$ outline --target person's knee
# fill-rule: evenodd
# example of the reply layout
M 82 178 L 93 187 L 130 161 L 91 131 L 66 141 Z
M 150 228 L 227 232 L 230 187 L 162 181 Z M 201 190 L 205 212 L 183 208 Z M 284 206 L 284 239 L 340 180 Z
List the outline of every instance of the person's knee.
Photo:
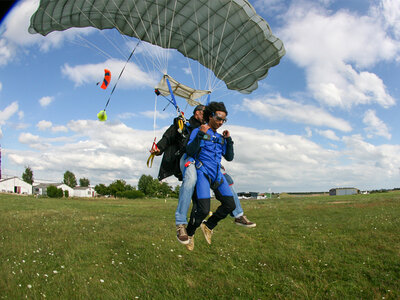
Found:
M 228 213 L 230 213 L 235 210 L 236 206 L 236 205 L 232 196 L 228 196 L 230 197 L 226 197 L 226 211 L 227 209 Z

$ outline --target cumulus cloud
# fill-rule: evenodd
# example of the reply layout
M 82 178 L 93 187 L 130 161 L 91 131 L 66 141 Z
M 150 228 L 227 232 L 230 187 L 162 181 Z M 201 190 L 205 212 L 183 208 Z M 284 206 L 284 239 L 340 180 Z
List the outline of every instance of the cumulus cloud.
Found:
M 339 141 L 340 139 L 333 130 L 320 130 L 316 129 L 316 132 L 322 136 L 329 139 L 336 141 Z
M 39 100 L 40 105 L 43 107 L 45 107 L 52 103 L 54 99 L 55 98 L 50 96 L 46 96 L 44 97 L 43 97 L 40 99 Z
M 389 107 L 395 104 L 395 100 L 388 92 L 382 80 L 375 74 L 368 70 L 378 62 L 394 60 L 399 52 L 399 43 L 389 37 L 379 19 L 369 16 L 362 16 L 346 11 L 338 11 L 334 13 L 309 3 L 293 3 L 286 15 L 287 24 L 280 30 L 279 35 L 284 40 L 288 57 L 301 67 L 305 68 L 308 88 L 316 99 L 325 105 L 349 108 L 354 105 L 377 103 L 384 107 Z
M 4 109 L 5 110 L 0 111 L 0 125 L 4 125 L 6 121 L 10 118 L 16 113 L 18 112 L 19 106 L 17 101 L 14 101 Z
M 380 136 L 390 140 L 392 136 L 391 135 L 387 126 L 383 121 L 376 116 L 376 112 L 371 109 L 366 111 L 365 115 L 364 113 L 363 123 L 368 126 L 364 129 L 367 133 L 367 137 L 371 138 L 375 136 Z
M 275 130 L 260 130 L 243 126 L 223 125 L 231 132 L 235 145 L 235 159 L 231 163 L 223 160 L 223 164 L 234 180 L 237 191 L 265 191 L 270 188 L 274 191 L 326 191 L 333 187 L 354 186 L 362 189 L 394 186 L 398 180 L 398 167 L 400 163 L 400 146 L 384 145 L 376 146 L 364 141 L 360 135 L 346 136 L 342 139 L 345 146 L 343 150 L 327 149 L 303 136 L 286 134 Z M 152 130 L 137 130 L 129 127 L 122 123 L 101 122 L 82 120 L 68 122 L 68 129 L 74 133 L 77 138 L 71 139 L 50 139 L 29 133 L 20 134 L 19 141 L 32 147 L 32 151 L 8 150 L 8 157 L 11 162 L 21 166 L 30 165 L 37 175 L 44 179 L 61 177 L 65 170 L 70 170 L 77 175 L 89 178 L 93 184 L 102 183 L 108 184 L 117 179 L 123 179 L 131 184 L 136 185 L 140 176 L 146 173 L 156 178 L 161 158 L 157 157 L 152 168 L 148 169 L 145 165 L 154 136 Z M 156 131 L 156 136 L 160 137 L 167 127 Z M 177 182 L 172 177 L 167 182 Z
M 124 179 L 135 185 L 142 174 L 150 174 L 156 178 L 159 160 L 156 160 L 152 169 L 147 168 L 146 162 L 154 136 L 152 131 L 142 131 L 132 129 L 121 123 L 103 122 L 80 120 L 68 122 L 68 129 L 74 132 L 80 138 L 76 139 L 50 139 L 28 133 L 24 133 L 19 136 L 19 141 L 41 151 L 13 151 L 9 156 L 12 161 L 22 166 L 29 165 L 35 170 L 44 171 L 42 178 L 48 178 L 49 174 L 63 174 L 67 169 L 72 171 L 78 176 L 83 176 L 90 178 L 91 182 L 102 182 L 108 184 L 117 179 Z M 159 137 L 166 128 L 156 132 Z
M 44 120 L 42 120 L 38 122 L 36 126 L 39 130 L 44 130 L 48 129 L 52 127 L 52 122 Z
M 50 130 L 55 133 L 60 132 L 68 132 L 68 128 L 65 126 L 60 125 L 58 126 L 53 126 L 53 123 L 49 121 L 43 120 L 42 120 L 38 122 L 36 126 L 40 131 Z
M 333 116 L 324 110 L 315 106 L 302 104 L 279 96 L 267 97 L 260 99 L 244 99 L 242 107 L 243 110 L 247 110 L 259 116 L 266 117 L 275 120 L 288 120 L 292 122 L 323 127 L 328 127 L 346 132 L 353 130 L 351 126 L 347 121 Z
M 164 112 L 156 111 L 156 119 L 166 119 L 171 118 L 171 114 L 168 112 Z M 139 113 L 147 118 L 149 118 L 153 119 L 154 117 L 154 111 L 143 111 L 145 112 L 143 112 Z
M 394 35 L 398 38 L 400 38 L 400 2 L 396 0 L 382 0 L 377 8 L 376 7 L 374 12 L 375 12 L 378 16 L 382 14 L 385 24 L 390 30 L 392 30 Z
M 118 77 L 119 73 L 124 67 L 126 62 L 124 61 L 113 59 L 109 59 L 103 63 L 72 66 L 65 64 L 60 71 L 70 80 L 74 82 L 76 86 L 79 86 L 90 83 L 97 82 L 103 79 L 104 72 L 104 68 L 108 68 L 114 76 L 112 76 L 111 83 L 113 86 Z M 134 63 L 128 63 L 124 71 L 123 76 L 120 77 L 120 80 L 117 85 L 122 88 L 136 88 L 149 87 L 153 88 L 157 82 L 152 75 L 143 71 Z

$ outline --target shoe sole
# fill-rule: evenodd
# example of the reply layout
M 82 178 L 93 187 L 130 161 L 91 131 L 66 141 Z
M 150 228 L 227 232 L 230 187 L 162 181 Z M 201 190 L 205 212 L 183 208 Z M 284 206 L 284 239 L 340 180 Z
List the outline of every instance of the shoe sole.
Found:
M 189 238 L 187 241 L 183 241 L 181 240 L 177 237 L 176 237 L 178 241 L 182 244 L 187 245 L 189 244 Z
M 243 224 L 235 222 L 235 224 L 241 226 L 249 228 L 253 228 L 256 227 L 256 224 L 248 225 Z
M 208 244 L 211 244 L 211 239 L 207 239 L 205 228 L 207 226 L 203 223 L 202 222 L 201 226 L 200 226 L 204 236 Z

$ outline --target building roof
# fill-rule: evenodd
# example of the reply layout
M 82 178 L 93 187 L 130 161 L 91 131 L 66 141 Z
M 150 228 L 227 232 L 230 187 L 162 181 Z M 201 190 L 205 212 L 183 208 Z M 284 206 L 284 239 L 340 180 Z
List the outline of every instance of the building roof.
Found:
M 89 187 L 84 187 L 78 186 L 73 189 L 75 190 L 82 190 L 93 189 L 95 188 L 88 186 Z

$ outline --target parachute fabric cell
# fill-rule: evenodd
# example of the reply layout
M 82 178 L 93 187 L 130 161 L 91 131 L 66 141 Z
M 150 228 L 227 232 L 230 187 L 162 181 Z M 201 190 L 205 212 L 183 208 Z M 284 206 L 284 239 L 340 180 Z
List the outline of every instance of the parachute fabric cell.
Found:
M 187 101 L 189 105 L 194 106 L 201 104 L 201 103 L 195 100 L 203 96 L 211 93 L 211 91 L 203 90 L 197 90 L 187 86 L 180 83 L 169 75 L 165 74 L 159 83 L 154 87 L 162 94 L 160 95 L 166 96 L 170 95 L 170 91 L 167 83 L 167 79 L 169 80 L 172 90 L 175 96 L 179 96 L 183 98 Z
M 257 14 L 249 2 L 244 0 L 143 0 L 41 0 L 39 7 L 32 17 L 29 32 L 45 35 L 53 31 L 60 31 L 73 27 L 94 27 L 100 29 L 106 29 L 115 28 L 124 35 L 131 36 L 158 46 L 176 49 L 185 56 L 193 59 L 212 71 L 217 78 L 224 81 L 227 87 L 232 90 L 237 90 L 243 93 L 250 93 L 258 87 L 258 81 L 266 77 L 270 68 L 278 64 L 285 51 L 283 43 L 271 33 L 268 23 Z

